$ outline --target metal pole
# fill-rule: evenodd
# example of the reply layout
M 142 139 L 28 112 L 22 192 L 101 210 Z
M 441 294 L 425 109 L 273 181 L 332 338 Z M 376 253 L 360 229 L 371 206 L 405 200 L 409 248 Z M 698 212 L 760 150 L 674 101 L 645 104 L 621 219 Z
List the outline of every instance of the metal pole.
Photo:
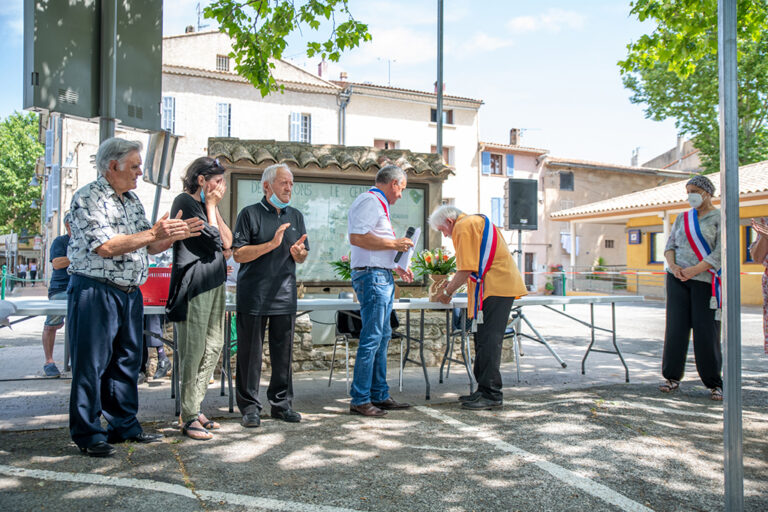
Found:
M 524 267 L 522 265 L 522 230 L 518 230 L 518 254 L 517 258 L 518 270 L 522 273 L 526 272 L 525 271 Z
M 102 0 L 101 5 L 101 30 L 100 61 L 101 65 L 100 82 L 100 104 L 99 136 L 101 142 L 109 138 L 114 137 L 116 121 L 116 78 L 117 28 L 117 0 Z
M 723 292 L 722 297 L 722 332 L 725 336 L 724 409 L 724 443 L 725 509 L 729 511 L 739 511 L 744 509 L 743 484 L 742 414 L 741 381 L 740 271 L 738 147 L 737 72 L 736 34 L 737 22 L 737 0 L 718 0 L 718 49 L 720 110 L 720 169 L 721 223 L 723 236 L 722 255 Z
M 437 117 L 436 121 L 437 125 L 436 153 L 442 157 L 443 151 L 443 142 L 442 138 L 443 132 L 443 0 L 438 0 L 438 26 L 437 35 L 438 33 L 437 49 L 438 53 L 437 58 Z
M 5 300 L 6 290 L 6 281 L 7 269 L 7 265 L 3 264 L 5 265 L 2 265 L 2 282 L 0 286 L 0 300 Z

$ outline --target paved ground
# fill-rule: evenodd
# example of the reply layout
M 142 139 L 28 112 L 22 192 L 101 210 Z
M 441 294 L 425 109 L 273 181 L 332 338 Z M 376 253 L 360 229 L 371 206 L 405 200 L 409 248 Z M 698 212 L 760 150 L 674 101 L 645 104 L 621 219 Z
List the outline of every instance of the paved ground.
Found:
M 243 430 L 216 386 L 209 390 L 204 409 L 222 422 L 222 430 L 212 441 L 201 443 L 181 437 L 173 420 L 168 379 L 142 385 L 140 417 L 147 430 L 159 430 L 168 436 L 160 445 L 120 445 L 117 457 L 101 460 L 80 456 L 66 433 L 69 379 L 0 381 L 0 510 L 295 510 L 299 511 L 376 510 L 718 510 L 723 508 L 722 404 L 711 402 L 691 365 L 680 393 L 670 396 L 656 392 L 664 318 L 661 304 L 617 307 L 618 332 L 631 372 L 631 384 L 624 383 L 624 373 L 615 355 L 591 354 L 584 377 L 580 373 L 580 360 L 586 345 L 587 329 L 542 308 L 529 308 L 526 314 L 568 364 L 564 370 L 543 347 L 526 341 L 521 362 L 521 382 L 517 383 L 514 363 L 504 364 L 506 406 L 499 412 L 469 413 L 456 406 L 456 396 L 468 390 L 464 370 L 455 367 L 444 384 L 437 383 L 437 369 L 431 369 L 432 400 L 426 401 L 420 368 L 407 369 L 403 393 L 396 391 L 397 371 L 390 373 L 394 396 L 417 404 L 412 410 L 391 413 L 384 420 L 349 416 L 343 378 L 327 388 L 327 373 L 303 373 L 296 376 L 296 407 L 305 417 L 300 425 L 265 419 L 260 429 Z M 756 308 L 743 309 L 745 510 L 768 510 L 768 361 L 762 354 L 760 311 Z M 43 321 L 32 320 L 0 332 L 0 380 L 29 378 L 41 372 L 42 356 L 38 343 Z M 611 308 L 598 307 L 597 320 L 608 326 Z M 569 307 L 568 312 L 587 319 L 587 307 Z M 57 343 L 57 359 L 64 357 Z

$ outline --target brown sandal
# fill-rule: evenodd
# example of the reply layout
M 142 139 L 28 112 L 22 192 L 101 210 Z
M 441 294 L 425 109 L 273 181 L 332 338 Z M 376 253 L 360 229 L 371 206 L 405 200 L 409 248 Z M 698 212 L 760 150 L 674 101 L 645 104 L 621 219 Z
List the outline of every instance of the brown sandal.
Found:
M 720 387 L 710 388 L 711 396 L 711 400 L 716 401 L 722 401 L 723 399 L 723 393 L 721 388 Z
M 663 384 L 659 386 L 659 390 L 664 393 L 670 393 L 675 391 L 679 389 L 680 382 L 672 379 L 667 379 Z
M 213 438 L 213 434 L 212 434 L 202 427 L 195 427 L 191 425 L 199 420 L 195 419 L 187 422 L 182 426 L 181 430 L 182 434 L 194 440 L 202 441 L 209 440 Z

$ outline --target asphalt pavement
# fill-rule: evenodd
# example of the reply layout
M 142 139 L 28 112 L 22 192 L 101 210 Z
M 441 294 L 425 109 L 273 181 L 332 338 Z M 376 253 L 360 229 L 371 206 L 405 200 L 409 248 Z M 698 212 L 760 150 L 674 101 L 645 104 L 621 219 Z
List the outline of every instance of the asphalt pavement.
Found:
M 69 438 L 67 427 L 69 379 L 42 379 L 41 318 L 0 331 L 0 510 L 200 510 L 204 511 L 265 510 L 316 511 L 365 510 L 399 511 L 438 510 L 454 511 L 541 510 L 723 510 L 723 404 L 712 401 L 697 377 L 691 351 L 686 377 L 679 392 L 668 396 L 657 391 L 664 323 L 663 303 L 648 303 L 616 307 L 618 340 L 630 369 L 630 383 L 624 383 L 624 370 L 615 354 L 590 354 L 584 376 L 579 365 L 589 340 L 589 329 L 540 307 L 526 308 L 526 314 L 568 366 L 563 369 L 544 346 L 524 340 L 518 383 L 515 362 L 503 363 L 505 408 L 478 413 L 460 409 L 456 397 L 469 391 L 465 369 L 452 365 L 450 376 L 439 384 L 438 368 L 429 368 L 433 397 L 426 401 L 422 369 L 410 365 L 405 371 L 403 391 L 397 389 L 397 368 L 389 367 L 392 396 L 415 405 L 377 420 L 349 415 L 344 376 L 337 373 L 329 388 L 327 372 L 302 372 L 295 375 L 295 408 L 304 415 L 301 424 L 290 424 L 265 417 L 259 429 L 243 429 L 217 384 L 211 386 L 202 409 L 223 424 L 212 441 L 197 442 L 179 435 L 168 378 L 141 384 L 139 417 L 146 430 L 165 433 L 163 442 L 149 445 L 122 444 L 114 458 L 96 459 L 81 455 Z M 768 361 L 762 350 L 762 310 L 743 308 L 743 436 L 745 510 L 768 511 Z M 598 324 L 610 326 L 610 306 L 595 307 Z M 568 306 L 567 313 L 588 320 L 588 306 Z M 60 367 L 63 356 L 60 335 L 54 352 Z M 598 346 L 610 347 L 609 336 L 599 334 Z

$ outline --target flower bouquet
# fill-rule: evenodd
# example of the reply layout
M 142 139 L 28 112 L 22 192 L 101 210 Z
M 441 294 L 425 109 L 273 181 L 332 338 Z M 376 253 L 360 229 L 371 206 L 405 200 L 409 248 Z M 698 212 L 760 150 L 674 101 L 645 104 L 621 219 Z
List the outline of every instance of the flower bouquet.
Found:
M 436 249 L 432 250 L 425 250 L 418 253 L 412 258 L 412 268 L 415 275 L 419 277 L 428 276 L 431 282 L 429 289 L 429 298 L 431 302 L 436 302 L 443 282 L 448 278 L 448 275 L 456 272 L 456 265 L 455 256 L 450 256 L 447 252 L 442 249 Z
M 334 260 L 329 263 L 333 268 L 337 276 L 342 280 L 347 281 L 351 281 L 351 273 L 350 254 L 341 256 L 340 260 Z

